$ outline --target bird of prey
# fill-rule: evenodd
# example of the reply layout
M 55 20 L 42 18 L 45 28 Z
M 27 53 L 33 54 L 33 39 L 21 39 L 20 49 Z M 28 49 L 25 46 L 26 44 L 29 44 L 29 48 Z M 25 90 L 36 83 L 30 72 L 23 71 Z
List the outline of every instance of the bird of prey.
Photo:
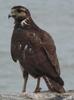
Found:
M 18 60 L 21 66 L 23 72 L 23 76 L 25 81 L 24 83 L 24 87 L 23 92 L 26 91 L 26 86 L 28 77 L 28 73 L 29 74 L 33 77 L 38 79 L 37 84 L 35 91 L 35 92 L 39 91 L 40 78 L 43 77 L 45 81 L 49 88 L 51 88 L 52 91 L 62 93 L 60 92 L 65 92 L 64 87 L 63 89 L 64 83 L 64 82 L 60 76 L 60 69 L 58 59 L 57 57 L 55 44 L 50 34 L 38 27 L 33 20 L 29 11 L 26 7 L 22 6 L 15 6 L 11 8 L 11 12 L 8 16 L 13 18 L 15 22 L 14 24 L 14 28 L 11 40 L 11 55 L 14 62 L 18 62 L 16 61 Z M 49 83 L 51 83 L 51 87 L 50 85 Z

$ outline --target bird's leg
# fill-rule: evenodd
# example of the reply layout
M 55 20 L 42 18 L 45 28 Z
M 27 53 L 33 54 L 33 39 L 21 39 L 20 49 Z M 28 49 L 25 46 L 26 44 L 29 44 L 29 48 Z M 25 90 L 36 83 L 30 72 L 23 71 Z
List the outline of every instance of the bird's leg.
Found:
M 24 84 L 22 92 L 26 92 L 26 87 L 28 79 L 28 73 L 23 72 L 24 82 Z
M 37 80 L 37 84 L 34 92 L 36 92 L 34 93 L 40 92 L 41 88 L 40 87 L 40 76 Z

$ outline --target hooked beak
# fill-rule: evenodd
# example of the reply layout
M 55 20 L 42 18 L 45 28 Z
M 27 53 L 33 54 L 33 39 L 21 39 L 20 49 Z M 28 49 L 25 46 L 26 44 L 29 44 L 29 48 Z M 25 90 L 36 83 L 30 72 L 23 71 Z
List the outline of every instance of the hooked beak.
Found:
M 9 13 L 8 18 L 12 17 L 11 13 L 10 15 Z
M 13 18 L 17 16 L 13 13 L 10 13 L 8 16 L 8 18 L 13 17 Z

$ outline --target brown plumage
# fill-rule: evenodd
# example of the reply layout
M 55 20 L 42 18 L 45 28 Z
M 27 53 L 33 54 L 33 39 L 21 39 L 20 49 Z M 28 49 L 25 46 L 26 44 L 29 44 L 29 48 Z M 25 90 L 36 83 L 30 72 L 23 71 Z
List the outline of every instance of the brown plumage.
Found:
M 15 21 L 15 24 L 13 33 L 11 41 L 11 53 L 12 59 L 16 62 L 18 60 L 22 67 L 23 75 L 26 81 L 28 77 L 28 73 L 29 74 L 35 78 L 39 78 L 38 79 L 41 77 L 44 77 L 45 80 L 45 77 L 47 81 L 47 78 L 52 85 L 51 88 L 53 89 L 50 89 L 56 92 L 64 92 L 64 88 L 63 87 L 64 83 L 61 77 L 60 76 L 60 71 L 59 64 L 56 52 L 56 48 L 53 40 L 51 36 L 45 31 L 39 28 L 34 22 L 31 17 L 30 13 L 27 8 L 26 8 L 22 6 L 16 6 L 11 9 L 11 15 L 9 15 L 9 17 L 13 17 Z M 26 84 L 25 82 L 24 86 L 24 88 Z

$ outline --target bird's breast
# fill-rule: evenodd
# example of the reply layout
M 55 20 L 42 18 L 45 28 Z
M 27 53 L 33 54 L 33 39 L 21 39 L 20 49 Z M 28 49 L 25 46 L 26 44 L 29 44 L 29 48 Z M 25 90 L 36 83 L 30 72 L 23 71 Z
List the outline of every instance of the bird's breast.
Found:
M 24 48 L 25 53 L 32 53 L 33 50 L 32 47 L 27 44 L 26 44 Z
M 28 44 L 27 43 L 24 47 L 22 54 L 24 59 L 33 54 L 33 48 Z

